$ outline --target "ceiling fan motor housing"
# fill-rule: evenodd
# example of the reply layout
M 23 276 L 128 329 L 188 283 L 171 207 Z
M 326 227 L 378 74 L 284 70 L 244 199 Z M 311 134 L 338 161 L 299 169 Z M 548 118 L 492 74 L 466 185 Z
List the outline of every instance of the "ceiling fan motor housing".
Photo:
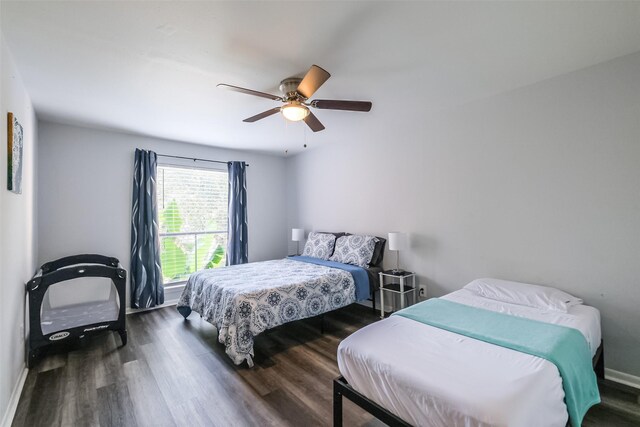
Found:
M 305 99 L 297 91 L 298 86 L 303 79 L 293 77 L 282 80 L 279 86 L 279 90 L 283 93 L 287 100 L 302 98 Z

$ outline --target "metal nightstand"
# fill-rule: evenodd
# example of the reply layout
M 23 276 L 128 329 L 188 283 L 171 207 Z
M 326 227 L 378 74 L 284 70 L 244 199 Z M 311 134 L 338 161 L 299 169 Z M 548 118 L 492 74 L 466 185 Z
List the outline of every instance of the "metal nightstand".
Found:
M 404 271 L 397 273 L 392 272 L 392 270 L 387 270 L 379 273 L 380 283 L 380 306 L 381 318 L 384 319 L 384 291 L 395 293 L 400 295 L 400 303 L 401 309 L 405 307 L 406 294 L 413 293 L 413 302 L 415 303 L 417 300 L 416 274 L 412 272 Z M 397 282 L 385 284 L 385 279 L 389 280 L 391 278 L 396 278 Z M 411 285 L 406 283 L 409 278 L 411 279 Z

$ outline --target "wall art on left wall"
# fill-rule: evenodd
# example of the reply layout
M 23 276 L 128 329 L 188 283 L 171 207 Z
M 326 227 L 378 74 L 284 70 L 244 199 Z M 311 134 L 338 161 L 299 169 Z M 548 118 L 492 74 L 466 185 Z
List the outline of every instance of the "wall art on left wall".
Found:
M 15 193 L 20 194 L 22 193 L 22 179 L 23 157 L 23 128 L 15 117 L 13 113 L 9 112 L 7 125 L 8 133 L 7 145 L 8 153 L 8 180 L 7 189 Z

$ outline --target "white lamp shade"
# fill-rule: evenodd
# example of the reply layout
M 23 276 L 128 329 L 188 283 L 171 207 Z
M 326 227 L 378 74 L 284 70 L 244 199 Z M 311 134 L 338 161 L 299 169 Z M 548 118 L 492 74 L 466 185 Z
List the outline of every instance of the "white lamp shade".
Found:
M 304 229 L 297 228 L 293 228 L 292 231 L 292 241 L 297 241 L 295 242 L 303 241 L 304 239 L 304 233 L 305 235 Z
M 389 250 L 396 250 L 394 251 L 404 250 L 408 249 L 408 234 L 401 232 L 389 232 L 388 235 L 388 246 Z

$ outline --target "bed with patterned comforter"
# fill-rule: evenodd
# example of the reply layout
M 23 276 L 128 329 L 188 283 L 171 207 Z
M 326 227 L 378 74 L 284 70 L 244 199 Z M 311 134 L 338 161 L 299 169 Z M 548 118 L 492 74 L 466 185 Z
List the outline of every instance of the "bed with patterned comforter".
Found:
M 294 257 L 284 259 L 244 264 L 200 271 L 191 275 L 177 305 L 178 310 L 186 318 L 193 310 L 218 329 L 218 341 L 225 345 L 227 354 L 236 365 L 245 361 L 252 367 L 254 337 L 266 330 L 288 322 L 315 316 L 346 306 L 369 295 L 369 282 L 365 268 L 304 257 Z

